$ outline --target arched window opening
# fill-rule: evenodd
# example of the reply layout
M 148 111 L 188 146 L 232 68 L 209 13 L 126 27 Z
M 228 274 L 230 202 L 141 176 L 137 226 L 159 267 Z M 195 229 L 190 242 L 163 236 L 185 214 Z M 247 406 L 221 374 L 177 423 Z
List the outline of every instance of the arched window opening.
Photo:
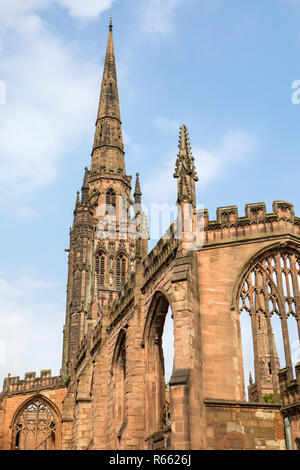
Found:
M 293 377 L 295 380 L 295 367 L 298 362 L 300 362 L 300 344 L 299 337 L 297 333 L 297 322 L 295 316 L 290 314 L 287 321 L 288 327 L 288 331 L 290 340 L 291 348 L 291 355 L 292 363 Z
M 27 404 L 20 412 L 16 418 L 13 428 L 13 449 L 18 450 L 53 450 L 58 448 L 57 443 L 57 427 L 58 420 L 56 414 L 42 398 L 38 398 Z
M 126 334 L 122 331 L 117 342 L 113 367 L 113 395 L 114 399 L 113 408 L 113 424 L 115 440 L 115 448 L 120 448 L 121 446 L 123 430 L 126 424 Z
M 254 355 L 252 338 L 251 331 L 251 319 L 247 311 L 242 311 L 240 317 L 240 329 L 242 349 L 242 354 L 244 369 L 243 383 L 243 387 L 245 391 L 246 397 L 249 401 L 255 401 L 255 392 L 252 387 L 253 381 L 254 376 L 255 378 L 254 367 Z M 244 385 L 249 383 L 249 387 Z
M 163 414 L 163 426 L 167 426 L 171 424 L 170 401 L 170 389 L 169 384 L 173 369 L 174 365 L 174 323 L 171 309 L 169 306 L 165 319 L 162 336 L 162 344 L 164 367 L 165 396 L 165 400 Z
M 104 253 L 99 251 L 96 255 L 95 272 L 96 270 L 97 284 L 98 288 L 103 288 L 105 285 L 105 272 L 106 258 Z
M 111 188 L 109 188 L 106 194 L 106 213 L 109 214 L 113 213 L 116 207 L 116 196 L 115 191 Z
M 127 267 L 126 258 L 124 254 L 122 254 L 118 256 L 116 264 L 116 285 L 117 289 L 119 289 L 123 288 L 126 282 L 126 275 Z
M 171 309 L 167 299 L 162 293 L 155 296 L 151 305 L 148 318 L 149 320 L 147 339 L 147 394 L 146 399 L 147 413 L 149 418 L 147 421 L 149 434 L 150 434 L 171 425 L 171 411 L 169 383 L 173 368 L 174 348 L 174 329 Z
M 299 261 L 300 257 L 298 253 L 284 253 L 277 251 L 268 256 L 261 256 L 258 260 L 244 276 L 239 291 L 239 306 L 240 320 L 242 343 L 242 353 L 244 361 L 244 372 L 251 370 L 248 353 L 246 364 L 244 351 L 249 347 L 249 337 L 251 333 L 252 339 L 254 362 L 254 383 L 251 375 L 250 384 L 248 388 L 248 400 L 253 401 L 259 401 L 276 402 L 280 401 L 278 375 L 279 369 L 285 367 L 289 368 L 291 379 L 293 375 L 290 338 L 295 338 L 296 332 L 296 322 L 293 322 L 293 328 L 289 326 L 291 316 L 297 321 L 299 335 L 299 319 L 297 315 L 297 303 L 299 303 L 299 291 L 298 280 L 300 272 L 299 267 Z M 243 317 L 246 313 L 250 318 L 246 332 L 244 327 L 245 323 Z

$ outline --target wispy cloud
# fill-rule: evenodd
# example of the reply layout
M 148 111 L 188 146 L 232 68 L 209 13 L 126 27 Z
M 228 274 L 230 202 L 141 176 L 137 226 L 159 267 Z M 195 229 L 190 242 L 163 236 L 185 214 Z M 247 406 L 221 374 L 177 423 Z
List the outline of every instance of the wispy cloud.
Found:
M 107 10 L 111 7 L 115 0 L 55 0 L 62 6 L 68 8 L 70 13 L 73 17 L 85 19 L 94 19 L 98 17 L 102 13 Z
M 189 0 L 140 0 L 140 3 L 138 4 L 138 8 L 140 19 L 140 27 L 142 31 L 147 33 L 154 34 L 168 34 L 174 32 L 175 28 L 173 23 L 175 14 L 176 8 L 182 4 Z
M 154 120 L 154 125 L 159 129 L 167 132 L 178 133 L 179 133 L 180 124 L 178 121 L 165 117 L 161 116 L 157 116 Z
M 6 104 L 0 108 L 0 179 L 2 190 L 14 198 L 23 202 L 18 213 L 21 217 L 33 216 L 32 211 L 24 210 L 24 199 L 29 198 L 36 189 L 51 183 L 55 180 L 60 159 L 79 144 L 82 139 L 90 132 L 90 124 L 94 118 L 99 89 L 99 71 L 97 65 L 79 58 L 75 47 L 50 31 L 47 25 L 37 14 L 40 9 L 49 7 L 52 2 L 46 0 L 14 1 L 0 2 L 0 32 L 3 44 L 0 71 L 0 76 L 6 85 Z M 109 2 L 91 2 L 96 15 Z M 69 7 L 79 8 L 79 2 L 70 2 Z M 13 39 L 8 49 L 9 38 Z
M 22 24 L 27 19 L 34 16 L 38 19 L 38 13 L 51 7 L 58 6 L 66 9 L 70 15 L 76 18 L 91 20 L 96 18 L 111 7 L 115 1 L 115 0 L 46 0 L 1 0 L 0 5 L 0 15 L 1 23 L 6 25 L 6 27 L 13 27 L 19 29 Z
M 0 323 L 0 387 L 4 377 L 10 372 L 14 375 L 23 375 L 29 369 L 38 371 L 52 366 L 56 366 L 55 372 L 58 373 L 59 361 L 57 354 L 61 347 L 62 335 L 58 335 L 57 331 L 62 331 L 63 313 L 63 305 L 59 305 L 54 299 L 58 297 L 56 284 L 48 281 L 23 275 L 12 279 L 1 273 L 0 280 Z

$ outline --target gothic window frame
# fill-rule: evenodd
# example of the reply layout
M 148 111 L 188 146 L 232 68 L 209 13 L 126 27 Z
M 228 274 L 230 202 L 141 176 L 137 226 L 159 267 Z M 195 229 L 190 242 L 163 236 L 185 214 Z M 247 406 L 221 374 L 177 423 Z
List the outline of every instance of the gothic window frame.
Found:
M 256 340 L 257 328 L 257 319 L 261 317 L 263 321 L 266 321 L 268 334 L 268 343 L 272 353 L 272 336 L 271 317 L 276 314 L 280 318 L 285 357 L 285 364 L 289 371 L 290 378 L 292 378 L 292 364 L 288 326 L 287 321 L 290 316 L 294 317 L 298 326 L 298 335 L 300 340 L 300 245 L 293 242 L 278 242 L 260 250 L 246 262 L 235 283 L 233 302 L 233 308 L 238 314 L 238 320 L 241 313 L 246 312 L 250 314 L 255 364 L 255 380 L 258 390 L 258 401 L 262 401 L 258 360 L 258 352 Z M 275 401 L 279 401 L 278 380 L 274 355 L 271 361 L 272 378 Z
M 20 439 L 20 433 L 25 431 L 25 437 L 31 432 L 34 436 L 36 446 L 39 432 L 43 432 L 45 435 L 45 425 L 47 426 L 49 435 L 33 450 L 59 450 L 61 447 L 61 414 L 57 406 L 43 395 L 39 394 L 35 394 L 20 404 L 13 416 L 10 426 L 12 430 L 11 443 L 11 450 L 18 450 L 16 443 L 17 439 Z M 48 410 L 48 417 L 52 418 L 48 425 L 45 419 L 40 419 L 40 425 L 42 424 L 44 428 L 39 431 L 36 428 L 39 414 L 43 413 L 45 408 Z M 35 413 L 35 424 L 32 418 L 26 420 L 26 414 L 23 418 L 24 413 L 32 406 L 38 407 L 39 413 Z M 50 437 L 50 441 L 54 445 L 49 449 L 39 449 L 40 446 L 47 441 L 48 437 Z M 22 418 L 26 423 L 20 423 Z M 52 440 L 54 434 L 54 441 Z
M 116 257 L 116 288 L 117 290 L 121 290 L 125 285 L 127 281 L 128 263 L 128 255 L 123 251 L 119 251 Z
M 106 276 L 107 260 L 107 254 L 103 249 L 99 249 L 96 253 L 95 258 L 95 269 L 97 284 L 97 289 L 101 289 L 105 287 Z

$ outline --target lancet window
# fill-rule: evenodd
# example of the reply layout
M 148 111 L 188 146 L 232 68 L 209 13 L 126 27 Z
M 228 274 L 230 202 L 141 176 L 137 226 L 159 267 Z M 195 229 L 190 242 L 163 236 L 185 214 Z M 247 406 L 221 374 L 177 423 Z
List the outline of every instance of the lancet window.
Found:
M 103 288 L 105 284 L 105 272 L 106 258 L 104 253 L 102 252 L 98 252 L 96 255 L 96 265 L 95 267 L 97 280 L 97 284 L 99 288 Z
M 118 256 L 116 264 L 116 283 L 117 289 L 121 289 L 125 285 L 126 281 L 126 264 L 127 264 L 125 255 L 123 254 L 122 254 Z

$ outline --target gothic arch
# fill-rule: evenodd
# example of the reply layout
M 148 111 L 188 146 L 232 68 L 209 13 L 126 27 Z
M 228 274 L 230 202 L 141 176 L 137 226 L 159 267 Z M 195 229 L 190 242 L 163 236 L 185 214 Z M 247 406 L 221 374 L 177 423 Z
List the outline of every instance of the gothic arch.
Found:
M 249 271 L 253 267 L 261 260 L 279 251 L 292 254 L 298 253 L 300 256 L 300 244 L 293 242 L 290 241 L 286 242 L 278 242 L 258 250 L 249 258 L 240 271 L 237 276 L 234 283 L 233 293 L 232 300 L 232 308 L 234 309 L 238 306 L 240 288 L 244 281 L 246 276 Z
M 57 406 L 45 396 L 40 394 L 37 394 L 27 399 L 18 407 L 13 416 L 10 427 L 12 428 L 12 439 L 11 448 L 25 450 L 56 450 L 60 449 L 61 439 L 61 414 Z
M 112 411 L 112 425 L 114 444 L 114 448 L 121 448 L 122 436 L 124 430 L 127 423 L 126 393 L 126 378 L 127 374 L 126 361 L 126 329 L 122 328 L 118 336 L 113 353 L 111 369 L 112 385 L 113 398 Z
M 143 348 L 147 342 L 150 332 L 150 328 L 153 321 L 153 319 L 155 312 L 156 307 L 157 309 L 157 304 L 160 299 L 165 299 L 167 303 L 171 308 L 173 313 L 171 297 L 169 293 L 168 293 L 162 289 L 158 289 L 154 294 L 152 298 L 146 319 L 143 334 L 143 338 L 141 344 Z M 168 310 L 168 306 L 167 308 L 166 312 Z
M 292 363 L 290 341 L 287 321 L 289 316 L 293 316 L 296 320 L 298 325 L 298 332 L 300 337 L 300 319 L 299 315 L 300 309 L 300 299 L 299 295 L 300 289 L 300 255 L 299 244 L 291 242 L 279 242 L 268 246 L 256 252 L 244 265 L 235 284 L 233 295 L 233 305 L 232 309 L 236 311 L 240 329 L 240 314 L 246 312 L 250 315 L 253 345 L 255 378 L 255 383 L 251 380 L 248 388 L 250 401 L 261 401 L 265 393 L 271 392 L 277 402 L 279 399 L 278 373 L 280 369 L 279 358 L 271 322 L 274 315 L 279 317 L 285 358 L 285 367 L 289 370 L 290 378 L 292 378 Z
M 128 264 L 128 256 L 126 252 L 122 249 L 120 249 L 117 254 L 116 257 L 116 269 L 115 273 L 116 283 L 116 288 L 118 289 L 122 289 L 126 283 L 127 282 Z
M 165 321 L 169 307 L 171 307 L 169 295 L 159 289 L 153 296 L 148 312 L 145 324 L 141 346 L 145 348 L 146 372 L 146 410 L 147 434 L 151 434 L 162 429 L 170 424 L 171 419 L 170 412 L 171 407 L 169 393 L 166 388 L 165 379 L 165 370 L 164 357 L 162 345 L 162 338 Z
M 98 288 L 102 288 L 104 287 L 106 283 L 107 267 L 107 252 L 101 248 L 99 248 L 96 253 L 95 256 L 95 271 L 96 275 L 97 285 Z

